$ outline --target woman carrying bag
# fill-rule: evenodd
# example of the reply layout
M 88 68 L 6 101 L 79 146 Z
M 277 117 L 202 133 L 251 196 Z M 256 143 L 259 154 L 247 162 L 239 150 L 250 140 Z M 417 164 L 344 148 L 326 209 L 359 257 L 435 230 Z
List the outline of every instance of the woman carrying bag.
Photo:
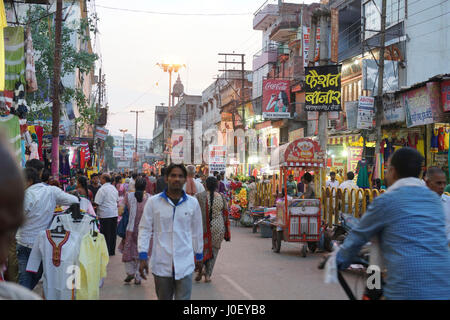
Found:
M 195 280 L 199 282 L 204 274 L 206 283 L 211 281 L 211 275 L 223 240 L 230 241 L 230 224 L 228 216 L 228 211 L 227 202 L 224 196 L 216 191 L 218 186 L 218 180 L 214 177 L 208 177 L 206 180 L 206 191 L 196 194 L 195 196 L 199 202 L 202 213 L 204 247 L 203 252 L 204 257 L 202 261 L 197 261 L 197 275 Z

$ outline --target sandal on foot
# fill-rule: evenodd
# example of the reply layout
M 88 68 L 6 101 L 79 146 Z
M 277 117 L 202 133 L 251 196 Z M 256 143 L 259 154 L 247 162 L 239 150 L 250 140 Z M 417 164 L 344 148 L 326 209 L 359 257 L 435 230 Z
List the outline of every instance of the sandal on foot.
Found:
M 125 284 L 126 283 L 129 283 L 135 278 L 134 275 L 128 275 L 126 279 L 124 279 Z

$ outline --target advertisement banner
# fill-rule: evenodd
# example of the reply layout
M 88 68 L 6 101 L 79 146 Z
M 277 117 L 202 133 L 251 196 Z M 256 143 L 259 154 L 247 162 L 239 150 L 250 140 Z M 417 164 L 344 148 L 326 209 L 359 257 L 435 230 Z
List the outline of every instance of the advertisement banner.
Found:
M 450 80 L 446 80 L 446 81 L 441 82 L 441 99 L 443 107 L 443 111 L 445 112 L 449 112 L 450 110 Z
M 353 130 L 357 129 L 358 109 L 359 102 L 357 101 L 347 101 L 349 102 L 345 102 L 346 117 L 347 125 L 347 129 L 349 130 Z
M 441 122 L 445 121 L 444 116 L 441 105 L 441 92 L 440 83 L 438 82 L 428 82 L 426 85 L 427 90 L 433 115 L 433 118 L 434 122 Z
M 132 159 L 133 154 L 133 150 L 130 148 L 125 148 L 125 150 L 121 147 L 114 147 L 113 150 L 113 156 L 114 158 L 127 159 Z
M 358 163 L 362 158 L 363 151 L 363 147 L 350 147 L 346 150 L 348 150 L 348 152 L 347 171 L 355 173 L 357 166 Z
M 106 128 L 98 127 L 96 129 L 96 136 L 97 138 L 102 140 L 105 141 L 107 136 L 109 132 Z
M 405 122 L 405 114 L 403 105 L 401 97 L 398 95 L 392 97 L 386 96 L 383 97 L 383 117 L 382 124 L 388 124 L 400 122 Z
M 209 151 L 208 155 L 209 159 L 209 168 L 210 176 L 214 171 L 221 172 L 225 172 L 226 168 L 227 152 L 227 146 L 211 145 L 209 147 Z
M 308 55 L 310 43 L 310 36 L 311 28 L 309 27 L 304 26 L 303 29 L 303 49 L 304 67 L 308 67 Z M 319 55 L 320 41 L 320 28 L 317 28 L 316 37 L 316 49 L 315 56 Z
M 306 67 L 305 70 L 306 77 L 305 78 L 305 111 L 323 111 L 327 112 L 332 111 L 341 111 L 341 79 L 340 66 L 336 65 L 326 65 L 328 66 L 310 67 Z
M 372 129 L 374 126 L 374 100 L 376 100 L 372 97 L 362 96 L 360 96 L 358 106 L 358 108 L 357 129 Z
M 290 118 L 290 108 L 289 110 L 290 101 L 289 97 L 290 81 L 288 80 L 267 79 L 263 81 L 263 103 L 262 110 L 264 119 Z
M 430 124 L 434 122 L 432 110 L 429 97 L 428 92 L 426 87 L 422 87 L 417 89 L 406 92 L 402 94 L 403 106 L 404 104 L 406 115 L 406 121 L 407 127 L 412 127 L 422 125 Z

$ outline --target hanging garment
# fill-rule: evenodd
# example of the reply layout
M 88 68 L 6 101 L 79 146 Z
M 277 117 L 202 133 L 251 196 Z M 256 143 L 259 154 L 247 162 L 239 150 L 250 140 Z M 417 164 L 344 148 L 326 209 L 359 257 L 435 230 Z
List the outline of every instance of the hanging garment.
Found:
M 445 149 L 445 141 L 444 128 L 442 127 L 438 129 L 438 151 L 444 151 Z
M 438 132 L 437 130 L 432 130 L 431 139 L 431 145 L 430 152 L 435 153 L 437 153 L 439 149 Z
M 361 188 L 370 188 L 369 178 L 368 169 L 368 164 L 367 160 L 360 160 L 358 163 L 357 167 L 358 169 L 357 186 Z
M 70 166 L 69 159 L 69 155 L 67 152 L 66 154 L 60 153 L 60 174 L 64 176 L 69 176 L 70 174 Z
M 5 12 L 4 4 L 4 0 L 0 0 L 0 91 L 4 91 L 5 89 L 5 47 L 4 32 L 4 28 L 7 27 L 7 20 Z
M 109 258 L 108 250 L 104 236 L 99 232 L 95 238 L 89 233 L 82 238 L 81 242 L 79 258 L 80 274 L 80 289 L 77 290 L 76 295 L 76 300 L 99 300 L 99 290 L 101 279 L 106 277 Z
M 44 295 L 47 300 L 75 300 L 75 285 L 73 289 L 67 286 L 67 280 L 73 275 L 66 272 L 72 270 L 78 265 L 78 261 L 80 242 L 80 238 L 76 233 L 67 231 L 64 238 L 53 238 L 49 230 L 45 230 L 40 232 L 33 246 L 28 262 L 26 271 L 36 273 L 41 263 L 43 263 L 43 283 Z
M 424 158 L 425 156 L 425 146 L 424 141 L 423 139 L 419 139 L 417 145 L 417 149 Z
M 38 86 L 37 84 L 35 67 L 34 56 L 34 51 L 31 33 L 31 29 L 29 26 L 26 31 L 26 74 L 27 92 L 34 92 L 38 90 Z
M 25 140 L 21 140 L 21 162 L 22 168 L 25 168 L 26 160 L 26 145 Z
M 71 214 L 61 214 L 56 216 L 58 218 L 54 218 L 51 225 L 49 229 L 54 229 L 61 223 L 66 231 L 77 233 L 81 239 L 84 235 L 88 234 L 92 227 L 91 222 L 94 218 L 89 215 L 85 214 L 80 222 L 74 222 L 73 218 L 72 218 Z M 82 209 L 80 203 L 80 211 Z
M 38 145 L 34 140 L 30 145 L 30 152 L 29 160 L 34 159 L 35 159 L 39 160 Z
M 11 113 L 13 113 L 17 115 L 20 119 L 25 119 L 29 109 L 26 102 L 25 97 L 25 85 L 19 82 L 16 82 L 15 87 L 13 101 L 13 106 L 11 109 Z
M 444 131 L 444 150 L 447 151 L 449 150 L 449 142 L 450 136 L 449 131 L 450 130 L 446 129 Z
M 38 138 L 38 149 L 40 162 L 44 160 L 43 155 L 43 150 L 42 152 L 43 146 L 43 135 L 44 131 L 42 126 L 35 126 L 35 130 Z
M 85 150 L 84 148 L 80 148 L 79 157 L 80 157 L 79 160 L 80 169 L 84 169 L 85 167 Z
M 4 30 L 5 52 L 5 90 L 15 90 L 15 85 L 17 81 L 25 85 L 25 60 L 24 43 L 25 45 L 24 36 L 24 31 L 23 27 L 6 27 Z
M 9 116 L 4 116 L 0 117 L 0 128 L 3 128 L 9 141 L 15 155 L 20 163 L 21 161 L 21 155 L 22 151 L 21 142 L 21 138 L 19 120 L 17 116 L 11 115 L 7 115 Z

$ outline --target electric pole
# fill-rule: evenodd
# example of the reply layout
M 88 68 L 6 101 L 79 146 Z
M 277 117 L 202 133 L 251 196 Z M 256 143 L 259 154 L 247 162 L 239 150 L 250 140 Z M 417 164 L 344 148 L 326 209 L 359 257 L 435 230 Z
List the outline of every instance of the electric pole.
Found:
M 120 132 L 124 133 L 123 134 L 123 146 L 122 144 L 123 150 L 123 160 L 125 157 L 125 144 L 124 146 L 125 138 L 125 133 L 129 130 L 125 129 L 120 129 Z
M 134 163 L 135 173 L 137 173 L 137 168 L 138 146 L 138 114 L 140 113 L 144 113 L 144 111 L 130 111 L 131 113 L 135 113 L 136 115 L 136 129 L 135 146 L 135 151 L 136 159 L 133 159 Z
M 60 99 L 59 95 L 61 67 L 61 51 L 62 13 L 62 0 L 57 0 L 56 4 L 55 27 L 55 43 L 53 77 L 52 117 L 52 163 L 51 167 L 52 175 L 55 179 L 59 177 L 59 137 L 60 115 Z
M 387 2 L 386 0 L 382 0 L 381 25 L 380 43 L 379 62 L 378 84 L 376 115 L 376 139 L 375 154 L 378 154 L 380 150 L 380 145 L 382 136 L 381 129 L 382 116 L 383 104 L 383 94 L 384 72 L 384 64 L 385 42 L 386 16 L 386 10 Z

